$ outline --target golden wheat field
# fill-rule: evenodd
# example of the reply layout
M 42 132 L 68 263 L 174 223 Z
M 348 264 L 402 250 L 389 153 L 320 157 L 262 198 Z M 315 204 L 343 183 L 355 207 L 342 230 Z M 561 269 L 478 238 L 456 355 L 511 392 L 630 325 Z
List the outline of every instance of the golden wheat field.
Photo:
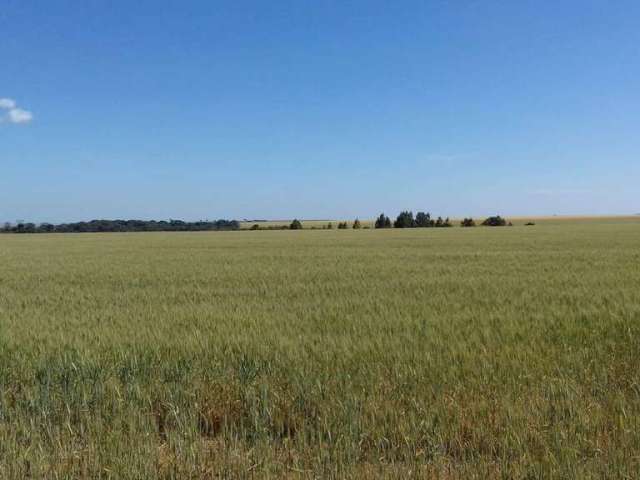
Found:
M 640 217 L 605 219 L 540 221 L 536 226 L 490 227 L 436 229 L 258 231 L 254 232 L 0 235 L 0 479 L 42 478 L 478 478 L 638 478 L 640 458 Z

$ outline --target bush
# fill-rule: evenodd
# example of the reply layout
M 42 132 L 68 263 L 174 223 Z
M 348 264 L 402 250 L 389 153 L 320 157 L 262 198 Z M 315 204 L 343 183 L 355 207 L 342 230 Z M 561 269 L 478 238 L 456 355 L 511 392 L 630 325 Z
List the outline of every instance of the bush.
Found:
M 525 226 L 535 226 L 535 223 L 533 222 L 529 222 L 525 223 Z
M 389 218 L 383 214 L 385 213 L 381 213 L 379 217 L 376 219 L 374 227 L 377 229 L 380 228 L 391 228 L 391 222 Z
M 498 215 L 499 216 L 493 216 L 489 217 L 483 221 L 482 225 L 485 226 L 506 226 L 507 224 L 506 220 Z
M 347 229 L 348 227 L 348 225 L 346 221 L 344 222 L 340 222 L 338 225 L 338 229 Z
M 329 222 L 326 227 L 328 229 L 333 229 L 333 224 L 330 222 Z
M 356 218 L 353 224 L 352 228 L 354 229 L 358 229 L 362 228 L 361 222 L 360 222 L 358 218 Z
M 475 221 L 471 218 L 465 218 L 460 222 L 461 227 L 474 227 L 476 226 Z
M 260 228 L 261 227 L 257 224 L 255 224 L 251 226 L 250 230 L 259 230 Z
M 294 230 L 303 229 L 302 223 L 297 219 L 294 219 L 290 225 L 289 229 Z
M 394 228 L 412 228 L 416 226 L 412 211 L 403 211 L 398 215 L 396 220 L 394 223 Z

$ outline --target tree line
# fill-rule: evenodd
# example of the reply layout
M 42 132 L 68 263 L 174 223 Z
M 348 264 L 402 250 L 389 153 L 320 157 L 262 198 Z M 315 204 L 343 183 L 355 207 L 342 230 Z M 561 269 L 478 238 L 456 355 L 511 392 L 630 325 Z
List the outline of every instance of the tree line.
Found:
M 120 232 L 208 231 L 240 230 L 240 225 L 239 221 L 221 219 L 213 221 L 205 220 L 190 222 L 171 219 L 167 221 L 145 220 L 121 220 L 94 220 L 59 224 L 19 222 L 15 224 L 5 223 L 0 229 L 0 233 L 77 233 Z M 429 213 L 419 212 L 414 216 L 411 211 L 401 211 L 393 222 L 383 213 L 374 221 L 374 228 L 435 228 L 452 227 L 453 225 L 448 217 L 444 219 L 440 216 L 434 219 Z M 304 229 L 302 221 L 295 219 L 288 225 L 271 225 L 261 226 L 256 223 L 249 230 L 293 230 Z M 510 222 L 499 216 L 492 216 L 484 220 L 480 225 L 487 226 L 512 226 Z M 346 221 L 337 222 L 337 229 L 367 229 L 371 227 L 362 224 L 357 217 L 350 226 Z M 477 223 L 471 218 L 465 218 L 459 223 L 463 227 L 474 227 Z M 310 229 L 333 229 L 333 223 L 329 222 L 321 227 L 313 226 Z
M 167 221 L 145 220 L 118 220 L 96 220 L 57 224 L 43 223 L 38 224 L 26 222 L 18 222 L 14 225 L 6 223 L 0 229 L 0 233 L 65 233 L 132 232 L 175 231 L 212 231 L 237 230 L 241 227 L 237 220 L 226 220 L 222 219 L 213 221 L 205 220 L 190 222 L 171 219 Z
M 453 225 L 448 217 L 444 219 L 439 216 L 434 220 L 429 212 L 419 212 L 414 216 L 411 211 L 401 211 L 392 224 L 390 218 L 383 213 L 375 220 L 375 228 L 443 228 L 452 227 Z M 484 226 L 512 226 L 512 223 L 498 215 L 487 218 L 480 224 Z M 459 222 L 461 227 L 475 227 L 476 225 L 474 218 L 465 218 Z
M 375 219 L 374 228 L 378 229 L 387 228 L 444 228 L 454 226 L 448 217 L 444 219 L 439 216 L 435 219 L 427 212 L 419 212 L 414 216 L 412 211 L 402 211 L 398 215 L 393 223 L 390 218 L 383 213 Z M 304 228 L 300 220 L 294 219 L 290 225 L 284 225 L 272 226 L 264 228 L 256 224 L 251 227 L 251 230 L 269 229 L 289 230 L 296 230 Z M 486 218 L 481 224 L 483 226 L 512 226 L 512 223 L 498 215 Z M 472 218 L 465 218 L 459 222 L 461 227 L 475 227 L 477 222 Z M 363 226 L 357 217 L 350 227 L 353 229 L 370 228 L 367 226 Z M 337 223 L 337 229 L 348 229 L 350 225 L 345 221 Z M 332 229 L 334 225 L 331 222 L 319 228 L 326 229 Z M 310 229 L 316 229 L 320 227 L 314 226 Z

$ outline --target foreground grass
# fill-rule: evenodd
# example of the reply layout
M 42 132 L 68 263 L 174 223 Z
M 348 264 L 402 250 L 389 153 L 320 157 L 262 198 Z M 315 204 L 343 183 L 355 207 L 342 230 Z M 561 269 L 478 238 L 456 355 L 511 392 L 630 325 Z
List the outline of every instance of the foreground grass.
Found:
M 0 478 L 203 478 L 281 477 L 396 478 L 634 478 L 640 467 L 640 223 L 620 221 L 505 228 L 390 230 L 0 236 Z

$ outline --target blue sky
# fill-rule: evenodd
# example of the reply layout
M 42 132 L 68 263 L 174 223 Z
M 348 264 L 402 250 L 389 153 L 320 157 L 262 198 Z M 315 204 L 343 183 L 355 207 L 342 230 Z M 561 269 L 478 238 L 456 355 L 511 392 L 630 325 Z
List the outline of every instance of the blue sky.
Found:
M 619 214 L 640 212 L 640 2 L 635 1 L 317 1 L 52 1 L 5 0 L 0 9 L 0 154 L 0 220 L 65 221 L 95 218 L 367 218 L 384 211 L 391 215 L 402 209 L 427 210 L 438 215 Z

